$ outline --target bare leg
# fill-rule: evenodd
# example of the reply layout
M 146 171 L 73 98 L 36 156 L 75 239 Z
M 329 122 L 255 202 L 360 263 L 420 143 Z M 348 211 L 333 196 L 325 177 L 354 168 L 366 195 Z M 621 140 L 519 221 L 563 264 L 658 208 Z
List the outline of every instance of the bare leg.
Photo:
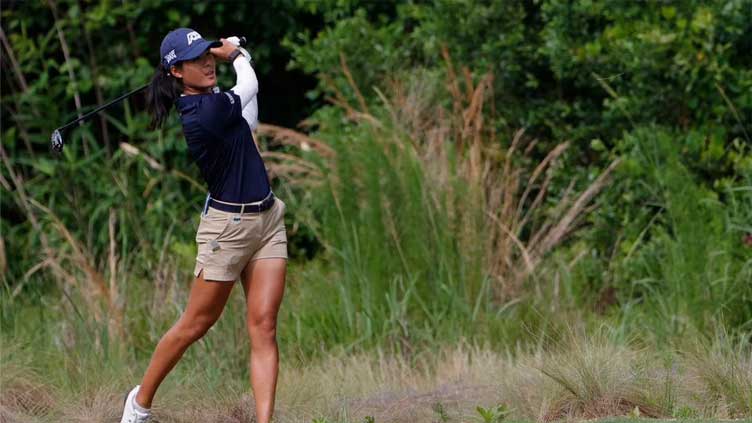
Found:
M 203 270 L 193 282 L 186 309 L 179 320 L 165 333 L 157 345 L 142 381 L 136 398 L 137 404 L 150 409 L 152 401 L 157 389 L 163 380 L 179 360 L 190 345 L 201 338 L 211 327 L 221 315 L 233 286 L 235 282 L 208 282 L 203 279 Z
M 286 272 L 286 259 L 277 258 L 257 259 L 248 263 L 241 276 L 246 297 L 247 309 L 247 322 L 251 343 L 250 365 L 251 369 L 251 384 L 253 389 L 256 405 L 257 423 L 269 423 L 273 414 L 278 370 L 279 355 L 276 339 L 276 328 L 277 316 L 284 292 Z

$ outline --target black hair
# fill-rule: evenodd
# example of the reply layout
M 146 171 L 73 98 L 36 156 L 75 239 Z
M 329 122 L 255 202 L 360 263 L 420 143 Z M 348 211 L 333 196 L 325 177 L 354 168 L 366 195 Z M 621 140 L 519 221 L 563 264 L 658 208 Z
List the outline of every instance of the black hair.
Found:
M 161 62 L 157 67 L 147 89 L 146 102 L 147 109 L 152 118 L 150 126 L 152 130 L 162 126 L 169 115 L 171 109 L 183 90 L 182 82 L 177 78 L 168 73 L 168 71 Z

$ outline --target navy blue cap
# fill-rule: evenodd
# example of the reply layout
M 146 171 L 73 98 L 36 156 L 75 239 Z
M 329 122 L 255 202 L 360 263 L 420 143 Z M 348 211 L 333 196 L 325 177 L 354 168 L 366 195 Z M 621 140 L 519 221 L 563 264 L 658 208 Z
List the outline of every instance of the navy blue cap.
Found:
M 170 66 L 182 61 L 195 59 L 205 52 L 209 48 L 221 47 L 222 42 L 218 41 L 210 41 L 203 39 L 199 33 L 189 28 L 179 28 L 172 31 L 165 36 L 160 47 L 161 62 L 165 68 L 169 70 Z

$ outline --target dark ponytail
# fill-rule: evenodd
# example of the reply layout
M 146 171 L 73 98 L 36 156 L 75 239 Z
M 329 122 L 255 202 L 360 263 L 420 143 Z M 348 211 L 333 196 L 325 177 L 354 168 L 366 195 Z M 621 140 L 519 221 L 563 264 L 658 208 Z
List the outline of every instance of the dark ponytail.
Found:
M 171 109 L 183 90 L 182 84 L 178 78 L 168 74 L 169 73 L 160 62 L 153 76 L 147 89 L 146 103 L 147 109 L 152 118 L 150 128 L 155 129 L 161 127 L 169 115 Z

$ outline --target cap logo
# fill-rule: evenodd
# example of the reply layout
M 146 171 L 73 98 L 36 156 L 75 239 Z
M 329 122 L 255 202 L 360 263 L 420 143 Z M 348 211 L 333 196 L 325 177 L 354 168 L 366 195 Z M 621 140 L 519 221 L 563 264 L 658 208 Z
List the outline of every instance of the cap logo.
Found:
M 201 36 L 198 32 L 194 31 L 187 34 L 187 41 L 189 46 L 190 46 L 192 42 L 201 38 Z
M 175 52 L 175 48 L 168 53 L 168 54 L 164 56 L 164 58 L 168 65 L 173 59 L 174 61 L 177 57 Z

